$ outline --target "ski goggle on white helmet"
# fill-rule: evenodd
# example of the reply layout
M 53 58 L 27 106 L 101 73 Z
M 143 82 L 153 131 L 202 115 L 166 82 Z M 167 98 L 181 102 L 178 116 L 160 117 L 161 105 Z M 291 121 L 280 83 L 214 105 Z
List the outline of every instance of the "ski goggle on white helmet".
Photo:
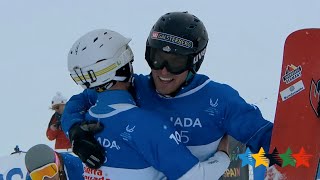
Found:
M 122 77 L 116 76 L 116 71 L 127 64 L 131 61 L 133 61 L 133 53 L 131 49 L 128 44 L 131 40 L 114 31 L 106 29 L 99 29 L 90 32 L 86 34 L 77 40 L 73 45 L 68 55 L 68 69 L 72 78 L 76 83 L 76 84 L 81 85 L 84 89 L 96 87 L 107 83 L 113 80 L 119 81 L 123 81 L 126 77 Z

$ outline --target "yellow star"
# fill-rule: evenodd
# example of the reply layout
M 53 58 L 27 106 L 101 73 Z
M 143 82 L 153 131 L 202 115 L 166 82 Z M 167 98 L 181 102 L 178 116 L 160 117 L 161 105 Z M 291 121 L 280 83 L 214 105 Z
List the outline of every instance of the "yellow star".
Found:
M 267 157 L 265 157 L 265 152 L 263 148 L 261 147 L 258 153 L 256 154 L 252 154 L 252 156 L 256 161 L 255 167 L 258 167 L 260 165 L 264 165 L 266 167 L 270 166 L 269 165 L 269 161 Z

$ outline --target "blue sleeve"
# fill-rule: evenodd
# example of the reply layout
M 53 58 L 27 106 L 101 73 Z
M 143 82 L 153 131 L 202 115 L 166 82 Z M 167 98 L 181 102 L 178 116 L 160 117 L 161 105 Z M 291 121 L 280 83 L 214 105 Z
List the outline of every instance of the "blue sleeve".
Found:
M 144 115 L 145 122 L 138 127 L 136 127 L 133 136 L 133 148 L 140 152 L 146 161 L 156 169 L 160 171 L 165 174 L 168 179 L 177 179 L 183 175 L 200 161 L 194 156 L 191 153 L 183 144 L 179 142 L 179 135 L 170 124 L 164 122 L 159 120 L 160 119 L 151 115 L 152 119 Z M 152 121 L 152 123 L 149 122 Z
M 85 119 L 85 114 L 89 108 L 95 104 L 97 97 L 97 93 L 93 90 L 89 89 L 85 89 L 82 93 L 72 96 L 66 105 L 61 119 L 62 128 L 64 132 L 68 135 L 68 132 L 72 125 Z
M 62 156 L 64 163 L 66 175 L 68 176 L 68 179 L 73 180 L 79 180 L 83 179 L 83 173 L 84 173 L 83 169 L 84 167 L 82 161 L 76 156 L 70 153 L 66 153 L 68 152 L 64 153 L 60 153 Z
M 245 100 L 241 98 L 237 91 L 229 87 L 224 91 L 226 94 L 226 102 L 227 100 L 226 108 L 226 112 L 225 117 L 224 126 L 228 134 L 232 136 L 239 141 L 245 144 L 249 147 L 252 152 L 257 153 L 262 146 L 266 153 L 269 149 L 271 139 L 273 124 L 263 118 L 261 113 L 258 107 L 249 104 L 245 102 Z

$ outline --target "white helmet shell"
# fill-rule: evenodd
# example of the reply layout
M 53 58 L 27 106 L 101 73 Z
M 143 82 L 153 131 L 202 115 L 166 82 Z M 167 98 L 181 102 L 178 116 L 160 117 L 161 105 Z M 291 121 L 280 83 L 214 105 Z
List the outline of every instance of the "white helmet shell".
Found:
M 67 100 L 68 99 L 64 97 L 61 92 L 56 92 L 56 95 L 52 98 L 51 105 L 52 107 L 59 104 L 66 104 Z
M 92 88 L 109 82 L 112 80 L 118 80 L 116 76 L 116 71 L 127 64 L 133 60 L 133 53 L 131 49 L 128 44 L 131 40 L 114 31 L 106 29 L 99 29 L 90 32 L 86 34 L 77 40 L 73 45 L 68 55 L 68 69 L 72 78 L 77 84 L 81 85 L 84 89 L 88 88 Z

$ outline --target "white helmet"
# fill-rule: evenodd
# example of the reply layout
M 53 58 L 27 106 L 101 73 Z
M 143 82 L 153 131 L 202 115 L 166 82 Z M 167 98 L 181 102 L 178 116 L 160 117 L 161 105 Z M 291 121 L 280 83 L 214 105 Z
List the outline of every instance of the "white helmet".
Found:
M 68 99 L 64 97 L 61 92 L 56 92 L 56 95 L 52 98 L 51 105 L 52 107 L 59 104 L 66 104 L 67 100 Z
M 129 63 L 130 65 L 131 73 L 132 75 L 132 68 L 129 62 L 133 61 L 133 53 L 131 49 L 128 44 L 132 40 L 127 38 L 116 32 L 106 29 L 99 29 L 90 32 L 86 34 L 77 40 L 73 45 L 68 55 L 68 69 L 72 78 L 77 84 L 81 85 L 84 89 L 89 88 L 97 87 L 101 85 L 107 84 L 113 80 L 118 81 L 124 81 L 127 77 L 120 76 L 116 76 L 116 71 Z

